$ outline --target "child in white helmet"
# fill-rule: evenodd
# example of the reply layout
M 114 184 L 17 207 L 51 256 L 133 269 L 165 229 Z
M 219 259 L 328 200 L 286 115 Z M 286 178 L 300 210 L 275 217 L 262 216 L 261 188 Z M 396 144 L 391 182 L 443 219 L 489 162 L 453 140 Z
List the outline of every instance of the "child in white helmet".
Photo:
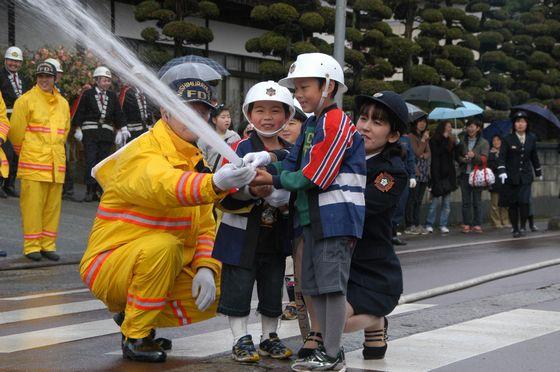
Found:
M 260 360 L 260 355 L 280 359 L 287 359 L 292 355 L 292 351 L 284 345 L 277 335 L 278 321 L 282 313 L 282 293 L 284 276 L 286 241 L 283 237 L 286 233 L 287 219 L 284 214 L 289 198 L 289 193 L 284 190 L 273 191 L 272 186 L 246 186 L 236 193 L 225 198 L 221 203 L 221 208 L 224 212 L 217 234 L 212 256 L 222 262 L 221 291 L 218 312 L 228 316 L 233 337 L 232 359 L 241 362 L 256 362 Z M 243 112 L 247 120 L 254 128 L 250 135 L 234 144 L 233 148 L 240 157 L 250 153 L 261 151 L 271 151 L 280 159 L 288 154 L 289 143 L 280 138 L 279 134 L 295 113 L 291 94 L 288 89 L 272 81 L 257 83 L 248 92 L 243 105 Z M 262 331 L 258 352 L 247 329 L 252 293 L 255 282 L 257 283 L 259 303 L 257 310 L 261 315 Z
M 364 197 L 366 173 L 364 143 L 353 123 L 335 103 L 335 95 L 346 91 L 342 68 L 333 57 L 319 53 L 301 54 L 291 66 L 287 77 L 279 81 L 281 85 L 294 89 L 295 97 L 301 105 L 304 112 L 315 114 L 306 120 L 300 136 L 284 161 L 267 167 L 267 171 L 259 170 L 253 184 L 270 185 L 296 193 L 294 214 L 298 221 L 296 227 L 303 228 L 303 243 L 296 247 L 296 251 L 302 250 L 301 270 L 295 275 L 300 278 L 302 291 L 312 316 L 312 326 L 323 333 L 313 332 L 314 340 L 323 341 L 324 347 L 304 347 L 298 354 L 299 359 L 291 366 L 294 371 L 321 370 L 345 370 L 345 362 L 341 339 L 344 323 L 347 284 L 352 254 L 356 240 L 361 238 L 365 214 Z M 272 160 L 269 153 L 263 153 L 245 155 L 244 161 L 257 166 L 266 165 Z

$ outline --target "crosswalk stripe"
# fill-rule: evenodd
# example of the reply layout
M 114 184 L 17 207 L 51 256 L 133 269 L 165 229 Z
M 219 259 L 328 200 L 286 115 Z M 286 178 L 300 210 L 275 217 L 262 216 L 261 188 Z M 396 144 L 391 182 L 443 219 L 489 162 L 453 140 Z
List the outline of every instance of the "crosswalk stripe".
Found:
M 16 297 L 0 298 L 1 301 L 16 301 L 32 299 L 40 298 L 63 295 L 77 293 L 89 292 L 89 289 L 85 288 L 87 289 L 80 289 L 72 290 L 57 292 L 51 292 L 39 294 L 23 296 Z
M 89 300 L 87 301 L 73 302 L 61 304 L 28 308 L 3 312 L 0 312 L 0 324 L 5 324 L 49 317 L 64 315 L 96 310 L 105 309 L 106 307 L 100 300 Z
M 0 337 L 0 353 L 9 353 L 58 344 L 66 342 L 101 336 L 121 332 L 112 319 L 108 319 L 82 323 L 54 328 L 9 335 Z
M 347 364 L 349 368 L 395 372 L 432 370 L 472 357 L 514 344 L 555 332 L 560 331 L 560 312 L 524 309 L 518 309 L 422 333 L 416 334 L 390 342 L 385 359 L 378 361 L 362 359 L 361 350 L 357 350 L 346 354 Z
M 173 349 L 168 355 L 180 357 L 204 357 L 225 352 L 231 350 L 232 344 L 232 338 L 230 328 L 222 330 L 190 336 L 173 339 Z M 297 321 L 281 321 L 278 333 L 280 338 L 288 338 L 296 336 L 300 334 L 299 326 Z M 433 306 L 429 304 L 404 304 L 396 308 L 392 315 L 413 311 Z M 261 323 L 257 322 L 248 325 L 248 333 L 253 336 L 253 339 L 257 344 L 261 334 Z M 120 354 L 120 350 L 109 353 L 114 355 Z

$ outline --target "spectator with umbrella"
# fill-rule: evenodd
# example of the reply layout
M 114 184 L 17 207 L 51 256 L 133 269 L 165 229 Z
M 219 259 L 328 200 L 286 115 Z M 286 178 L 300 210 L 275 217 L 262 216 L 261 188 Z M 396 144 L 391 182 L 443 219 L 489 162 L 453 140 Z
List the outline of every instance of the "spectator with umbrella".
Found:
M 462 201 L 462 216 L 463 220 L 462 233 L 468 233 L 470 232 L 483 233 L 481 225 L 482 219 L 481 197 L 482 191 L 482 187 L 478 187 L 469 183 L 469 179 L 472 172 L 479 166 L 486 168 L 486 164 L 489 150 L 489 143 L 482 135 L 482 122 L 477 119 L 469 119 L 465 127 L 467 131 L 462 135 L 462 139 L 458 156 L 459 170 L 459 180 L 461 189 Z
M 437 127 L 434 136 L 430 140 L 429 144 L 431 152 L 431 189 L 432 199 L 429 208 L 426 223 L 426 229 L 430 234 L 434 231 L 433 227 L 436 219 L 436 209 L 441 199 L 441 208 L 439 224 L 440 230 L 443 234 L 450 233 L 447 226 L 450 209 L 450 200 L 451 192 L 457 189 L 457 181 L 454 160 L 459 142 L 452 134 L 452 123 L 449 121 L 441 121 Z
M 533 169 L 536 177 L 542 177 L 542 172 L 536 148 L 536 144 L 537 140 L 534 134 L 528 131 L 528 124 L 529 112 L 522 110 L 515 110 L 512 115 L 513 127 L 513 132 L 505 137 L 502 146 L 500 153 L 498 170 L 501 183 L 504 184 L 504 189 L 500 196 L 500 206 L 508 208 L 509 216 L 513 229 L 513 237 L 517 238 L 523 235 L 520 228 L 525 225 L 529 214 L 529 205 L 531 197 L 531 185 L 533 181 Z
M 428 232 L 420 224 L 419 218 L 422 201 L 430 179 L 430 169 L 431 155 L 429 143 L 430 135 L 427 124 L 427 114 L 421 110 L 411 122 L 411 130 L 407 137 L 409 138 L 416 161 L 416 178 L 417 184 L 415 188 L 411 188 L 406 210 L 406 219 L 407 229 L 404 233 L 411 234 L 425 234 Z

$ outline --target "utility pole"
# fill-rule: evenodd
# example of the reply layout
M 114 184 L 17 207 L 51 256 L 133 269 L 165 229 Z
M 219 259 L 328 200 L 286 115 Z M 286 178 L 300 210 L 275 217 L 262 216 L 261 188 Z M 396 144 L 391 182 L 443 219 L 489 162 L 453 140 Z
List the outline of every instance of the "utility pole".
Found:
M 346 24 L 346 0 L 337 0 L 336 3 L 335 29 L 334 50 L 334 57 L 338 62 L 344 69 L 345 34 Z M 342 96 L 338 94 L 337 105 L 342 108 Z

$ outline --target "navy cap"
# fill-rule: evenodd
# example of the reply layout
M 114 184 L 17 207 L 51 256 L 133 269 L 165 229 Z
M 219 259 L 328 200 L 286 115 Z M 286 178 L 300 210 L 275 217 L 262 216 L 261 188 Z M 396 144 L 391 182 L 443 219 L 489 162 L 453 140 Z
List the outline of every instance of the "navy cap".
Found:
M 525 118 L 526 120 L 529 116 L 527 112 L 522 110 L 518 110 L 520 111 L 516 111 L 511 115 L 511 119 L 514 121 L 520 118 Z
M 42 62 L 37 65 L 36 71 L 36 75 L 43 74 L 45 75 L 56 76 L 57 72 L 56 73 L 56 68 L 53 64 L 46 62 Z
M 203 80 L 191 78 L 181 79 L 173 81 L 169 86 L 177 95 L 182 100 L 186 102 L 201 102 L 207 105 L 211 108 L 215 107 L 212 103 L 212 91 L 209 84 Z
M 372 96 L 360 95 L 356 96 L 355 103 L 358 111 L 365 104 L 369 102 L 379 103 L 385 108 L 392 117 L 391 126 L 392 130 L 396 130 L 403 134 L 407 132 L 409 120 L 408 109 L 404 100 L 400 95 L 392 91 L 383 91 L 376 93 Z

